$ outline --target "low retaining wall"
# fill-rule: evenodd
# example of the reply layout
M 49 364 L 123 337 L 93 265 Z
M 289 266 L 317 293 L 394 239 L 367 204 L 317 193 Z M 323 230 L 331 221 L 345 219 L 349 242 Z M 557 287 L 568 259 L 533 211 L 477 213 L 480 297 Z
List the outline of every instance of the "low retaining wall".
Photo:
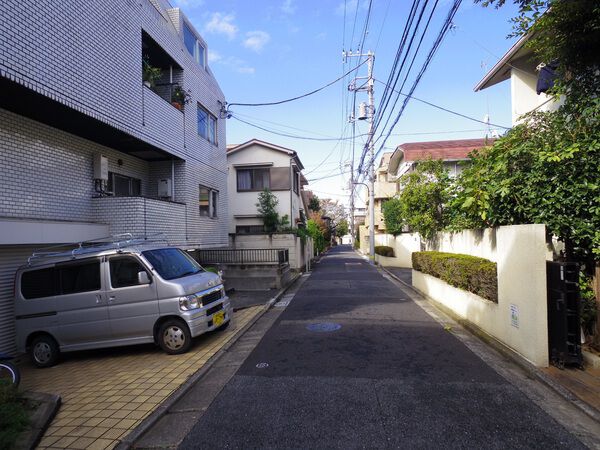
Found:
M 313 243 L 312 238 L 307 237 L 304 244 L 301 238 L 291 233 L 274 234 L 238 235 L 230 235 L 229 248 L 237 248 L 241 249 L 260 248 L 266 249 L 271 248 L 289 249 L 289 264 L 292 269 L 303 270 L 308 260 L 312 259 L 313 252 Z
M 546 231 L 544 225 L 534 224 L 501 227 L 494 229 L 478 231 L 469 230 L 458 233 L 442 233 L 438 241 L 428 246 L 429 250 L 468 254 L 483 257 L 496 262 L 498 266 L 498 303 L 496 304 L 473 294 L 451 286 L 441 280 L 413 270 L 413 286 L 425 295 L 447 307 L 459 316 L 471 322 L 512 349 L 537 366 L 548 367 L 547 293 L 546 288 L 546 260 L 552 260 L 552 250 L 546 245 Z

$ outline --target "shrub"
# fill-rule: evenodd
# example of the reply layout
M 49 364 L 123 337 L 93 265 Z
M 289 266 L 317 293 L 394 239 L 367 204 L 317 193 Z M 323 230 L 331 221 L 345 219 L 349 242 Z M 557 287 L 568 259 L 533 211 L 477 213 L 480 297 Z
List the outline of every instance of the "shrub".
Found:
M 374 250 L 377 255 L 388 257 L 394 257 L 394 250 L 392 247 L 386 246 L 375 246 Z
M 473 293 L 483 298 L 496 302 L 498 301 L 497 292 L 497 267 L 496 263 L 483 258 L 460 254 L 427 251 L 425 252 L 413 252 L 412 257 L 413 269 L 431 275 L 444 281 L 453 286 Z
M 20 397 L 16 388 L 15 388 L 5 380 L 0 380 L 0 450 L 14 448 L 14 444 L 20 432 L 26 428 L 29 422 L 29 417 L 25 408 L 24 402 Z

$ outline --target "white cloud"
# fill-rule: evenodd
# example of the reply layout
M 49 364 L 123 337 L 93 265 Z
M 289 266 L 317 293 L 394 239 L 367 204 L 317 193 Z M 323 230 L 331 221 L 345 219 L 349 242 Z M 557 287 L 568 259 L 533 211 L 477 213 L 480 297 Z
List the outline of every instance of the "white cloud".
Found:
M 256 68 L 249 66 L 247 62 L 239 58 L 233 56 L 225 57 L 215 51 L 209 50 L 208 57 L 210 62 L 215 64 L 219 64 L 227 67 L 236 72 L 244 74 L 254 74 Z
M 230 40 L 234 38 L 237 34 L 239 28 L 232 22 L 235 20 L 235 16 L 232 14 L 227 14 L 227 15 L 217 12 L 216 12 L 211 15 L 210 21 L 206 23 L 205 27 L 205 31 L 209 33 L 222 34 L 226 35 Z
M 327 33 L 323 32 L 316 34 L 315 39 L 318 40 L 323 41 L 327 37 Z
M 238 67 L 236 70 L 237 72 L 247 74 L 254 74 L 255 72 L 255 68 L 251 67 L 243 66 L 242 67 Z
M 285 14 L 291 15 L 294 14 L 297 8 L 294 4 L 294 0 L 285 0 L 281 6 L 281 11 Z
M 265 45 L 270 41 L 270 36 L 267 32 L 261 31 L 251 31 L 246 33 L 246 38 L 243 42 L 243 46 L 258 53 L 260 53 Z
M 222 55 L 217 52 L 217 51 L 210 49 L 208 49 L 208 62 L 211 63 L 215 63 L 220 61 L 223 59 Z

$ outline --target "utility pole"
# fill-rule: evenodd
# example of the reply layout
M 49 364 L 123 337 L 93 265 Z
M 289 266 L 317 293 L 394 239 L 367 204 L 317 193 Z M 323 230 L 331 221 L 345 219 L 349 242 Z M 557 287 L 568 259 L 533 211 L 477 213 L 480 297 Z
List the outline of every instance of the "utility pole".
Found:
M 368 95 L 368 105 L 362 104 L 359 107 L 359 111 L 358 120 L 367 120 L 369 124 L 367 145 L 368 149 L 368 169 L 369 212 L 369 256 L 372 263 L 375 258 L 374 248 L 375 244 L 374 229 L 375 225 L 374 202 L 375 195 L 374 188 L 375 179 L 374 132 L 374 114 L 375 110 L 374 101 L 374 85 L 373 70 L 375 55 L 370 51 L 366 54 L 351 51 L 343 53 L 344 62 L 346 57 L 366 57 L 368 70 L 367 77 L 356 77 L 347 88 L 351 91 L 366 91 Z M 354 208 L 354 189 L 351 192 L 351 208 Z M 352 172 L 352 177 L 351 182 L 352 186 L 363 183 L 356 183 L 354 179 L 354 172 Z M 366 80 L 366 82 L 359 86 L 356 84 L 357 80 Z M 354 113 L 350 120 L 355 121 Z M 355 213 L 352 209 L 352 219 Z

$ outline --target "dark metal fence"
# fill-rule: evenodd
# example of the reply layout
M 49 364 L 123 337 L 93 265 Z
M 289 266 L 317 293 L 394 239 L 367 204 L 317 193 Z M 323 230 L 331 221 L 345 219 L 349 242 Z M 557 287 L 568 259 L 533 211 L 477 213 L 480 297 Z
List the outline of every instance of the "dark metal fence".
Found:
M 282 264 L 289 263 L 289 249 L 200 249 L 195 252 L 196 258 L 200 264 Z

